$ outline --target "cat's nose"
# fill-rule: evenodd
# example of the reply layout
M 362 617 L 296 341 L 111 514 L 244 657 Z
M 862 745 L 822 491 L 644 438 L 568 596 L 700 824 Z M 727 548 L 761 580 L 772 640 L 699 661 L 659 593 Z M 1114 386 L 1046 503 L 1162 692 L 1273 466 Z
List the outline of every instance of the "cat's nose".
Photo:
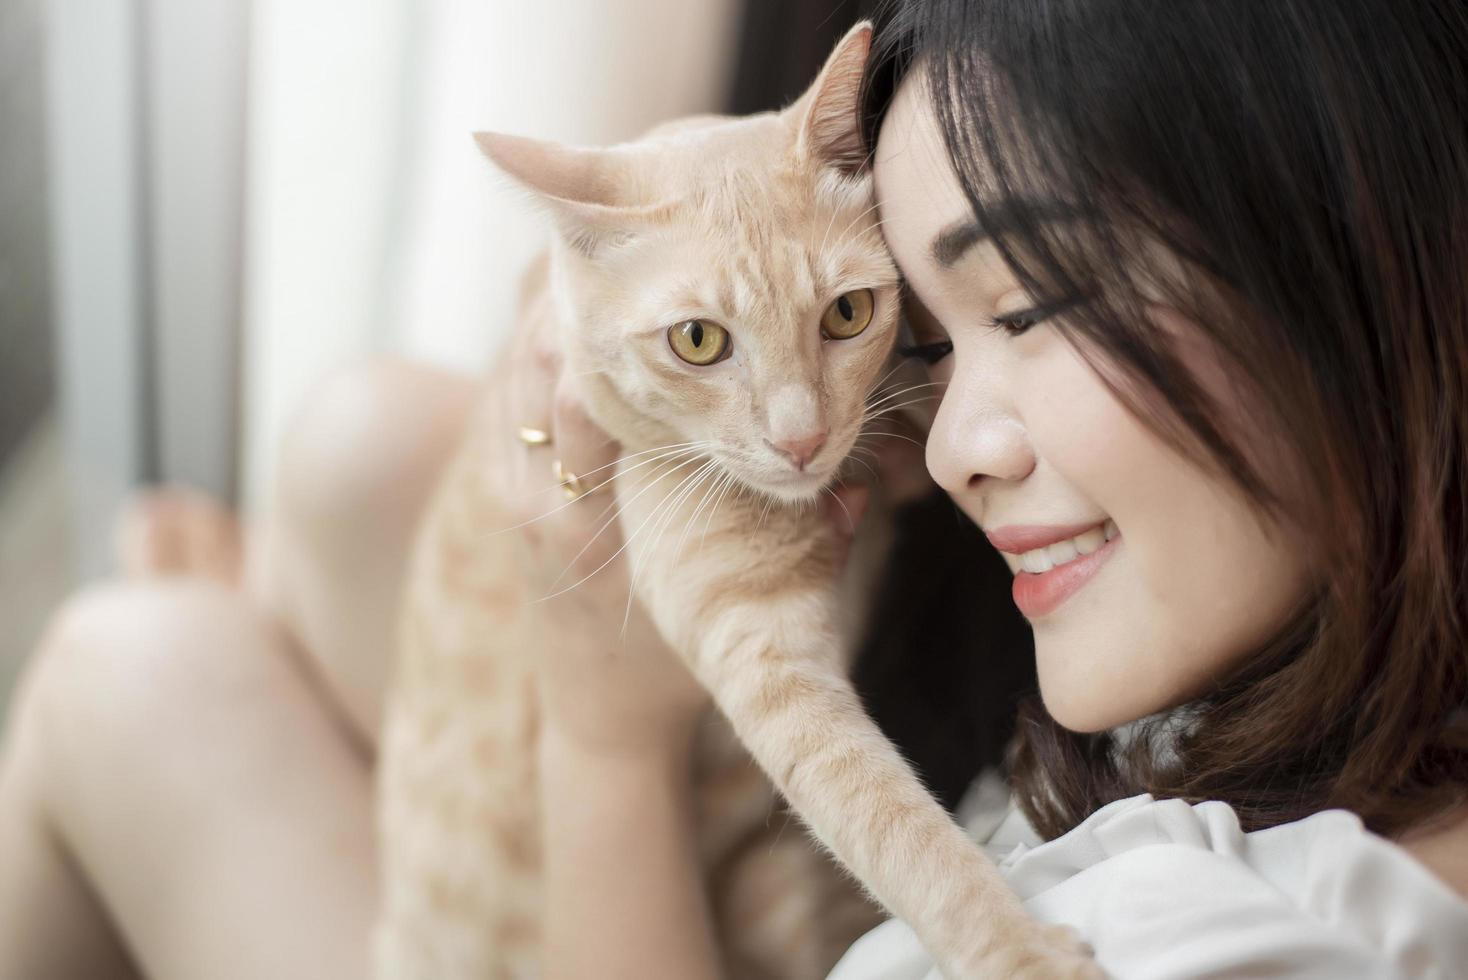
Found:
M 798 471 L 804 471 L 808 463 L 824 445 L 829 431 L 824 428 L 803 436 L 787 438 L 777 441 L 766 441 L 772 448 L 789 459 Z

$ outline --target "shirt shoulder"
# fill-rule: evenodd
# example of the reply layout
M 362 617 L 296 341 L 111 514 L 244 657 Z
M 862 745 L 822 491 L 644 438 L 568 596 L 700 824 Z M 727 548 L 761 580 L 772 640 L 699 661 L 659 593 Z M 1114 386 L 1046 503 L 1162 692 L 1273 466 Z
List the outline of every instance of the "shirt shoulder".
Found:
M 1036 918 L 1073 926 L 1093 944 L 1100 964 L 1115 978 L 1155 978 L 1256 975 L 1307 978 L 1405 977 L 1433 979 L 1468 978 L 1468 904 L 1398 846 L 1365 830 L 1356 816 L 1331 810 L 1267 830 L 1244 834 L 1231 808 L 1221 803 L 1190 804 L 1140 795 L 1102 808 L 1065 836 L 1046 843 L 1016 845 L 999 866 Z M 892 921 L 862 939 L 830 975 L 833 980 L 938 980 L 932 964 L 906 925 Z

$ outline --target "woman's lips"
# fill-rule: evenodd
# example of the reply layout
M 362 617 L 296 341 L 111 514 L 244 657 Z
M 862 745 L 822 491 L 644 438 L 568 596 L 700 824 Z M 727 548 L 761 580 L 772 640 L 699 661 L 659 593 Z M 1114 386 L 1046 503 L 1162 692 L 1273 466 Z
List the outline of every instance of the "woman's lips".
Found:
M 1025 552 L 1073 538 L 1087 531 L 1102 525 L 1104 521 L 1094 520 L 1089 522 L 1064 526 L 1052 525 L 1011 525 L 985 530 L 985 534 L 993 546 L 1001 552 L 1017 556 Z
M 1041 573 L 1018 571 L 1013 579 L 1012 592 L 1013 599 L 1020 612 L 1028 619 L 1033 621 L 1052 612 L 1089 582 L 1111 556 L 1122 539 L 1118 534 L 1095 551 L 1075 558 Z

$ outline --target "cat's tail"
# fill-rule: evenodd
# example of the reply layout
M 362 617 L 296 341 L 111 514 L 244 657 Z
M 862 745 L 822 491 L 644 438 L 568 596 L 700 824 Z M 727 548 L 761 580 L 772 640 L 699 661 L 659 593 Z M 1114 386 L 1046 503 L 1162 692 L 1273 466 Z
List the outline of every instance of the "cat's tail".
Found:
M 123 505 L 113 525 L 113 553 L 121 576 L 131 579 L 170 577 L 205 578 L 231 586 L 240 585 L 244 566 L 244 529 L 238 515 L 221 502 L 199 490 L 182 486 L 162 486 L 143 489 Z

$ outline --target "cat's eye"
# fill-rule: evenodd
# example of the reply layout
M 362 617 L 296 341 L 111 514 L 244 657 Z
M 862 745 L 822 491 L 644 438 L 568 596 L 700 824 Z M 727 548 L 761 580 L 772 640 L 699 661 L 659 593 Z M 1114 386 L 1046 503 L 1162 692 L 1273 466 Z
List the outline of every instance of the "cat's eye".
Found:
M 824 335 L 833 339 L 850 339 L 862 333 L 870 323 L 874 312 L 874 297 L 871 289 L 861 289 L 842 294 L 827 307 L 822 317 L 821 326 Z
M 724 328 L 708 320 L 694 319 L 678 323 L 668 329 L 669 344 L 676 355 L 686 362 L 698 366 L 708 366 L 728 356 L 732 346 L 729 334 Z

